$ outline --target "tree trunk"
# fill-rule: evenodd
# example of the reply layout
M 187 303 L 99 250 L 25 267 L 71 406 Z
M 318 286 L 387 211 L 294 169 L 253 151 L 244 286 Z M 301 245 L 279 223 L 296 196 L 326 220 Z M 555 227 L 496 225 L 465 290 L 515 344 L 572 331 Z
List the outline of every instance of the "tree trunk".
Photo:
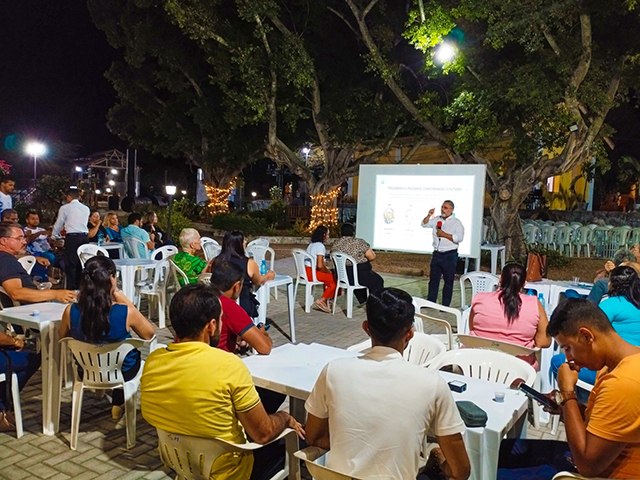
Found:
M 521 181 L 515 187 L 507 184 L 501 186 L 494 196 L 494 202 L 490 209 L 492 225 L 495 233 L 495 240 L 499 243 L 504 244 L 506 248 L 506 257 L 520 260 L 525 257 L 526 251 L 522 229 L 519 214 L 519 210 L 533 186 Z
M 339 186 L 327 189 L 326 184 L 322 188 L 319 184 L 315 184 L 310 191 L 311 201 L 311 212 L 310 221 L 308 229 L 312 231 L 318 226 L 323 225 L 329 228 L 338 225 L 338 215 L 337 200 L 341 191 Z

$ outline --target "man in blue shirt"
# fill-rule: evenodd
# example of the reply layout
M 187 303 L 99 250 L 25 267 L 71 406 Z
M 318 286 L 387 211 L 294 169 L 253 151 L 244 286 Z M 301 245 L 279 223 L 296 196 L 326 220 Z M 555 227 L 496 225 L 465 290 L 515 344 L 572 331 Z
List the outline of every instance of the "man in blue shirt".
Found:
M 141 244 L 136 244 L 138 251 L 136 257 L 144 258 L 148 258 L 148 251 L 153 250 L 155 244 L 154 239 L 155 233 L 149 233 L 141 228 L 142 218 L 141 214 L 134 212 L 129 215 L 127 227 L 122 228 L 120 232 L 122 239 L 126 246 L 128 238 L 133 238 L 139 240 L 145 244 L 146 244 L 146 248 Z M 131 253 L 128 247 L 127 249 L 128 253 Z

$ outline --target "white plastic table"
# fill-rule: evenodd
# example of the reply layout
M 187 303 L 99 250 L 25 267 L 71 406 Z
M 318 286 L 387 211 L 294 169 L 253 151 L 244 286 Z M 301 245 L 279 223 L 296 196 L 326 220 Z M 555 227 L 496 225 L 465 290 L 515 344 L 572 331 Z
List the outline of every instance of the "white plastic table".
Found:
M 477 379 L 473 379 L 444 372 L 438 372 L 447 381 L 455 379 L 464 381 L 467 385 L 467 391 L 460 393 L 452 392 L 455 400 L 471 400 L 488 413 L 488 421 L 485 427 L 467 429 L 464 436 L 466 448 L 471 462 L 473 479 L 490 479 L 496 477 L 500 442 L 505 435 L 512 436 L 522 435 L 526 427 L 527 398 L 521 392 L 510 390 L 504 385 Z M 269 355 L 254 355 L 243 359 L 250 371 L 256 385 L 276 392 L 289 395 L 291 413 L 299 420 L 305 420 L 304 402 L 309 396 L 316 381 L 325 365 L 333 359 L 360 356 L 360 352 L 349 351 L 326 345 L 314 343 L 310 344 L 287 344 L 274 348 Z M 505 392 L 505 399 L 503 403 L 496 403 L 493 399 L 496 391 Z
M 89 242 L 89 244 L 101 247 L 109 251 L 114 250 L 118 252 L 119 259 L 121 259 L 125 258 L 124 247 L 125 246 L 121 243 L 117 242 L 105 242 L 100 245 L 96 242 Z
M 117 269 L 121 272 L 122 288 L 123 292 L 131 301 L 135 303 L 135 271 L 143 269 L 154 269 L 159 262 L 159 261 L 151 259 L 136 259 L 123 258 L 114 260 Z
M 481 250 L 487 250 L 491 252 L 491 273 L 497 276 L 497 266 L 498 254 L 500 254 L 501 265 L 501 269 L 504 268 L 505 262 L 505 255 L 506 249 L 504 245 L 498 244 L 485 244 L 480 246 Z M 476 271 L 480 270 L 480 258 L 476 263 Z
M 295 321 L 294 312 L 295 302 L 293 286 L 293 281 L 292 276 L 276 274 L 275 279 L 265 282 L 256 292 L 256 297 L 259 302 L 257 323 L 266 323 L 267 305 L 269 302 L 269 292 L 271 287 L 277 287 L 286 284 L 287 292 L 290 331 L 291 342 L 295 343 L 296 339 L 295 334 Z
M 58 327 L 67 304 L 49 302 L 6 308 L 0 312 L 0 320 L 27 328 L 35 329 L 40 332 L 41 346 L 42 396 L 43 433 L 50 436 L 55 435 L 59 429 L 60 378 L 59 374 L 60 370 L 59 365 L 60 360 L 58 338 Z M 31 315 L 36 309 L 40 313 L 37 315 Z

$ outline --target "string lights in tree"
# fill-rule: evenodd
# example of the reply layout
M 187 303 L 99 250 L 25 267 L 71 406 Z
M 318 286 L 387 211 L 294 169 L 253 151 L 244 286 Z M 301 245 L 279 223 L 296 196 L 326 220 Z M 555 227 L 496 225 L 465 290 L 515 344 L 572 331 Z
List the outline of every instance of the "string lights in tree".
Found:
M 331 227 L 338 224 L 338 216 L 337 199 L 341 191 L 340 187 L 336 187 L 336 188 L 328 192 L 315 195 L 311 195 L 312 206 L 311 211 L 311 217 L 309 226 L 309 230 L 312 231 L 318 226 L 323 225 L 327 227 Z
M 228 199 L 232 191 L 236 185 L 236 178 L 233 178 L 226 187 L 216 187 L 209 185 L 205 185 L 205 190 L 209 201 L 208 208 L 212 215 L 216 215 L 229 212 Z

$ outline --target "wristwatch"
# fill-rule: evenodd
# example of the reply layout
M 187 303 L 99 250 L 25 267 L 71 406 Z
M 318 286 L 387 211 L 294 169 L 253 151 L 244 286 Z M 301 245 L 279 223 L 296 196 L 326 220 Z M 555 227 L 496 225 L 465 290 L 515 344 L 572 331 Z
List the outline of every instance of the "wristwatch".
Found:
M 556 404 L 557 402 L 560 406 L 564 406 L 567 401 L 571 400 L 576 400 L 577 402 L 577 397 L 575 391 L 556 391 L 555 396 Z

